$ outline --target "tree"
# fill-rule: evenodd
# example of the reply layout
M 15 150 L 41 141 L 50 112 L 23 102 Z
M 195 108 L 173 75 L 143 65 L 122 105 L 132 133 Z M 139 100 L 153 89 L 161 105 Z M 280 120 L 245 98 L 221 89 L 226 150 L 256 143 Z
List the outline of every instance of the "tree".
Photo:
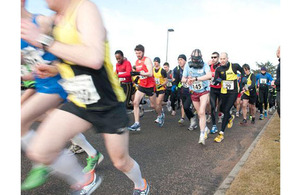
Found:
M 274 66 L 271 62 L 267 61 L 266 63 L 261 63 L 263 62 L 260 63 L 256 62 L 256 66 L 259 68 L 255 70 L 253 68 L 252 71 L 254 75 L 255 73 L 255 75 L 261 72 L 261 67 L 265 66 L 267 70 L 268 74 L 269 72 L 273 78 L 274 78 L 274 77 L 276 74 L 276 70 L 277 66 Z

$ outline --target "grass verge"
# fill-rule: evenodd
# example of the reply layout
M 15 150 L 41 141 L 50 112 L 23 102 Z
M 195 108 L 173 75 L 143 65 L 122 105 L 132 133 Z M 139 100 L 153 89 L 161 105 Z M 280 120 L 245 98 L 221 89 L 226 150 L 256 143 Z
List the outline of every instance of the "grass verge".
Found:
M 275 115 L 271 121 L 255 147 L 249 157 L 247 161 L 236 177 L 227 191 L 225 195 L 236 195 L 240 194 L 247 195 L 259 194 L 276 195 L 280 195 L 280 119 L 277 114 Z

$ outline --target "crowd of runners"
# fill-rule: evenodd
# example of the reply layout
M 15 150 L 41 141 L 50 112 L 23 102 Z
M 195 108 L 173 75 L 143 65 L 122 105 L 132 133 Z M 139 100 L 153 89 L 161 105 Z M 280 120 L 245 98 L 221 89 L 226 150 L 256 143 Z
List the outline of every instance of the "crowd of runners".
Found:
M 161 59 L 156 56 L 153 60 L 145 56 L 145 47 L 140 44 L 133 48 L 137 58 L 133 66 L 126 58 L 121 50 L 115 51 L 116 66 L 114 71 L 109 56 L 109 47 L 103 22 L 97 7 L 88 0 L 47 0 L 48 7 L 56 13 L 50 17 L 29 13 L 25 8 L 25 0 L 21 0 L 21 46 L 22 82 L 25 89 L 21 99 L 21 132 L 22 149 L 33 163 L 32 169 L 22 184 L 22 190 L 29 190 L 44 184 L 50 171 L 54 172 L 70 184 L 71 194 L 90 194 L 102 183 L 102 178 L 95 173 L 95 167 L 103 160 L 104 156 L 88 142 L 82 133 L 94 126 L 97 132 L 103 135 L 106 148 L 114 166 L 125 174 L 134 184 L 133 195 L 148 194 L 150 189 L 147 181 L 143 177 L 138 163 L 130 157 L 128 149 L 129 131 L 143 131 L 139 121 L 144 114 L 144 105 L 149 103 L 158 116 L 154 120 L 158 127 L 163 127 L 168 117 L 177 117 L 176 112 L 180 112 L 179 125 L 185 124 L 186 117 L 189 121 L 188 130 L 192 131 L 199 129 L 199 143 L 204 145 L 209 133 L 218 135 L 213 140 L 218 143 L 224 140 L 224 133 L 227 128 L 232 128 L 235 117 L 243 117 L 241 125 L 247 125 L 249 119 L 254 125 L 257 107 L 260 113 L 259 119 L 262 120 L 277 107 L 279 115 L 280 69 L 277 69 L 277 78 L 273 79 L 264 66 L 256 76 L 252 73 L 249 64 L 240 65 L 230 62 L 226 52 L 213 52 L 208 63 L 205 62 L 200 49 L 195 49 L 188 55 L 182 54 L 178 55 L 178 64 L 172 71 L 168 62 L 161 64 Z M 88 154 L 86 167 L 82 167 L 71 153 L 79 153 L 84 151 Z M 42 121 L 36 131 L 30 128 L 35 121 Z M 130 126 L 128 114 L 134 115 L 134 123 Z M 73 142 L 70 148 L 66 150 L 65 146 L 68 141 Z M 280 61 L 280 48 L 278 48 L 277 56 Z M 212 123 L 212 128 L 208 129 L 207 123 Z

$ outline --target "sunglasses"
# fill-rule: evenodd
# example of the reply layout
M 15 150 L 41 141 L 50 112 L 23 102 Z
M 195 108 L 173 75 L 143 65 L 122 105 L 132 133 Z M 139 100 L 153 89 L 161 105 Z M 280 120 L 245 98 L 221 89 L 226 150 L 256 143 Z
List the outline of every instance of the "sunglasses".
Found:
M 215 59 L 219 57 L 217 56 L 212 56 L 211 59 Z

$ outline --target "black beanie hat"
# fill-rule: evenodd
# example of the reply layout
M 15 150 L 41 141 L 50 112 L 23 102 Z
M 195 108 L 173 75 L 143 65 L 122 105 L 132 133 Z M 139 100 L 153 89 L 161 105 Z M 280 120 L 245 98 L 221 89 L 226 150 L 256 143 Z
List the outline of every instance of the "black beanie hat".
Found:
M 180 54 L 178 57 L 178 59 L 181 58 L 185 60 L 186 62 L 186 56 L 184 54 Z

